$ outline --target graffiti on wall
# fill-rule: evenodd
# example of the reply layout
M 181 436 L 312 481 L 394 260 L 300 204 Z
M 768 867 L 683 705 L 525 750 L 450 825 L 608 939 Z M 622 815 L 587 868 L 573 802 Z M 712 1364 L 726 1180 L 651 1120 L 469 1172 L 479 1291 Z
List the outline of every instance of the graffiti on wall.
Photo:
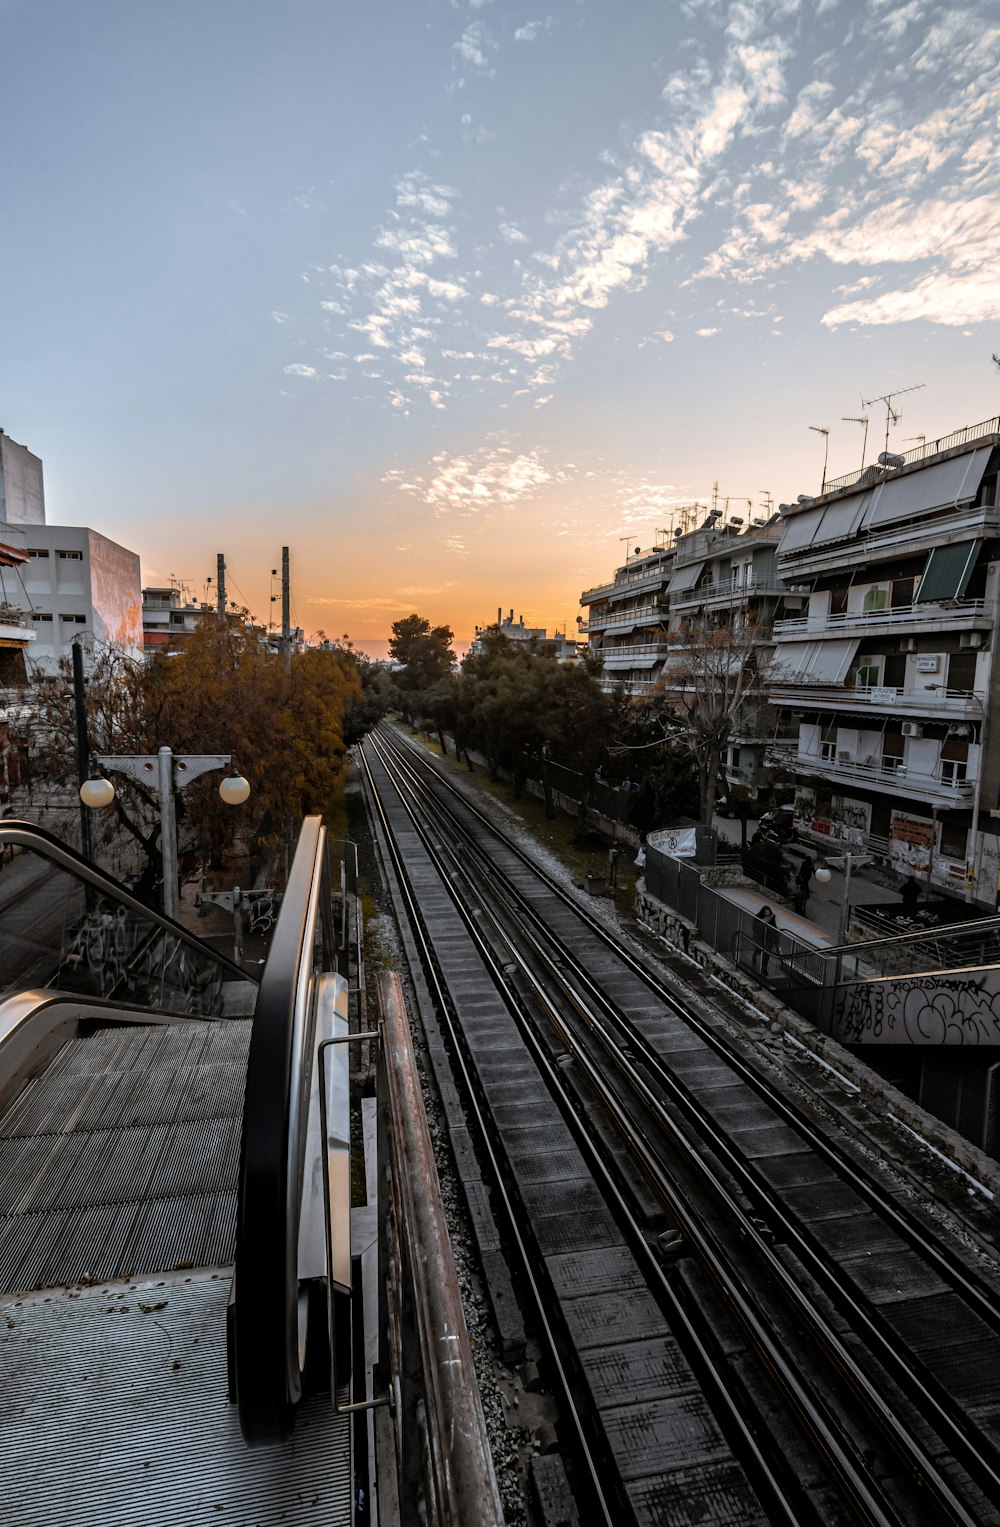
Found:
M 994 1045 L 1000 1043 L 1000 971 L 992 970 L 962 978 L 946 976 L 855 985 L 846 990 L 844 1001 L 834 1025 L 834 1037 L 844 1043 L 907 1044 L 925 1046 L 963 1046 Z

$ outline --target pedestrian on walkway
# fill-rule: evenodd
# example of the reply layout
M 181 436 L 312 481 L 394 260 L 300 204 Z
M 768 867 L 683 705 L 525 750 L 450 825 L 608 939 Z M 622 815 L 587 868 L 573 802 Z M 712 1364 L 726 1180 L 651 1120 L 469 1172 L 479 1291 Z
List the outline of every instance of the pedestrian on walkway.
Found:
M 615 889 L 617 882 L 617 864 L 619 851 L 617 846 L 612 846 L 608 852 L 608 858 L 607 881 L 610 888 Z
M 806 915 L 810 884 L 812 876 L 812 861 L 808 858 L 803 858 L 795 877 L 795 891 L 793 895 L 793 905 L 796 913 L 802 916 Z
M 903 907 L 908 912 L 912 912 L 920 900 L 921 894 L 921 887 L 914 877 L 910 876 L 904 883 L 900 891 L 900 896 Z
M 774 910 L 768 904 L 763 904 L 754 918 L 757 924 L 757 945 L 754 955 L 754 968 L 761 978 L 766 980 L 769 973 L 770 955 L 778 949 L 778 932 Z

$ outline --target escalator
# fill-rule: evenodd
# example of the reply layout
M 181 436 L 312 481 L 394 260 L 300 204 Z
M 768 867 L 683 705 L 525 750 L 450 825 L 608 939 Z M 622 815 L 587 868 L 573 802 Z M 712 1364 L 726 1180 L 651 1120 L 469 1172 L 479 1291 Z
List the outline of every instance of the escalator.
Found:
M 32 824 L 0 822 L 0 850 L 7 850 L 0 886 L 0 1479 L 8 1527 L 87 1523 L 351 1522 L 351 1422 L 331 1405 L 332 1354 L 350 1284 L 346 1056 L 346 983 L 336 972 L 324 834 L 319 819 L 306 819 L 260 983 Z

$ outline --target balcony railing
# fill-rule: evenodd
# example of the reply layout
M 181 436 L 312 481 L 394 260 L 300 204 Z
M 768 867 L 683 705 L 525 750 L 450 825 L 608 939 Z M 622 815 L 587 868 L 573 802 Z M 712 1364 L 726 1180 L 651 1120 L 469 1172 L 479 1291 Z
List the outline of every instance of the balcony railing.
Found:
M 599 649 L 592 649 L 605 660 L 612 658 L 619 660 L 636 657 L 666 657 L 672 649 L 669 643 L 665 641 L 633 645 L 628 643 L 618 646 L 603 646 Z
M 609 597 L 620 591 L 649 582 L 661 582 L 666 585 L 672 569 L 661 566 L 632 574 L 586 591 L 580 595 L 580 604 L 588 604 L 601 597 Z
M 882 707 L 934 717 L 958 716 L 978 718 L 983 715 L 983 701 L 972 692 L 955 689 L 906 689 L 901 687 L 869 685 L 841 686 L 821 686 L 785 685 L 772 679 L 770 685 L 776 702 L 782 704 L 814 704 L 827 710 Z
M 36 633 L 29 615 L 18 608 L 0 605 L 0 640 L 15 642 L 30 642 L 36 640 Z
M 950 802 L 963 802 L 972 798 L 975 792 L 975 780 L 952 781 L 941 779 L 940 772 L 928 774 L 910 767 L 903 761 L 861 761 L 853 759 L 825 759 L 816 755 L 772 749 L 767 754 L 767 763 L 792 768 L 802 773 L 828 777 L 836 781 L 850 780 L 880 788 L 903 789 L 907 795 L 931 796 Z
M 773 628 L 776 635 L 843 635 L 856 627 L 864 630 L 902 628 L 935 621 L 964 626 L 975 620 L 988 618 L 985 599 L 963 599 L 946 602 L 910 604 L 864 611 L 848 611 L 820 616 L 793 617 L 775 621 Z
M 598 631 L 612 631 L 618 628 L 633 626 L 639 623 L 652 624 L 667 618 L 667 613 L 660 605 L 647 605 L 632 610 L 611 612 L 603 616 L 593 616 L 578 627 L 579 631 L 585 634 Z
M 656 692 L 659 686 L 656 680 L 629 680 L 621 678 L 614 679 L 604 674 L 599 681 L 602 692 L 607 693 L 612 693 L 619 689 L 628 688 L 631 693 L 647 695 Z
M 723 600 L 732 600 L 767 596 L 780 597 L 789 591 L 786 584 L 773 577 L 745 580 L 728 579 L 715 582 L 671 596 L 671 609 L 677 609 L 691 605 Z
M 988 436 L 1000 433 L 1000 418 L 994 418 L 955 432 L 901 454 L 904 464 L 909 465 L 945 451 L 957 448 Z M 896 469 L 891 469 L 876 476 L 865 476 L 873 471 L 871 465 L 828 481 L 825 486 L 826 495 L 855 485 L 864 477 L 866 483 L 879 481 L 883 476 L 891 477 Z

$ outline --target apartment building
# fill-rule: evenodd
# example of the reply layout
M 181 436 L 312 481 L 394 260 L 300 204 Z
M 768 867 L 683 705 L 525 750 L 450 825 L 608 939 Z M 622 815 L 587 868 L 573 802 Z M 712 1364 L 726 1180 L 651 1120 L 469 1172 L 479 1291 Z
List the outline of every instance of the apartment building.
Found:
M 142 630 L 144 651 L 148 654 L 178 651 L 197 628 L 198 623 L 205 618 L 217 618 L 217 608 L 213 605 L 193 601 L 183 588 L 176 585 L 142 588 Z
M 777 574 L 777 548 L 784 528 L 778 515 L 763 515 L 750 520 L 696 504 L 677 511 L 682 525 L 652 551 L 635 550 L 616 572 L 613 582 L 584 592 L 580 599 L 589 609 L 580 631 L 589 635 L 589 651 L 602 656 L 604 687 L 626 686 L 636 696 L 664 688 L 665 677 L 689 649 L 689 632 L 730 625 L 753 627 L 765 639 L 756 652 L 764 666 L 769 654 L 768 638 L 775 617 L 793 615 L 805 607 L 804 596 L 788 591 Z M 770 779 L 767 758 L 774 736 L 761 730 L 761 704 L 748 702 L 742 727 L 735 729 L 723 764 L 729 783 L 758 791 Z
M 0 538 L 20 559 L 14 598 L 4 592 L 5 615 L 30 629 L 29 661 L 45 672 L 56 672 L 61 659 L 69 657 L 73 641 L 86 634 L 92 642 L 115 642 L 137 659 L 143 653 L 139 556 L 88 527 L 47 525 L 41 460 L 0 430 Z
M 588 653 L 602 658 L 602 683 L 606 690 L 626 685 L 633 694 L 653 692 L 668 655 L 669 600 L 668 591 L 675 564 L 675 549 L 671 541 L 644 552 L 637 546 L 609 582 L 583 592 L 579 602 L 588 608 L 587 616 L 578 623 L 579 633 L 588 637 Z
M 780 576 L 805 607 L 774 622 L 776 678 L 771 698 L 788 713 L 797 740 L 782 760 L 796 779 L 795 821 L 803 835 L 872 854 L 903 874 L 992 910 L 996 906 L 1000 855 L 1000 755 L 989 739 L 1000 677 L 993 660 L 997 636 L 1000 533 L 997 474 L 1000 457 L 1000 420 L 994 418 L 833 482 L 820 497 L 782 508 L 784 528 L 776 559 Z

